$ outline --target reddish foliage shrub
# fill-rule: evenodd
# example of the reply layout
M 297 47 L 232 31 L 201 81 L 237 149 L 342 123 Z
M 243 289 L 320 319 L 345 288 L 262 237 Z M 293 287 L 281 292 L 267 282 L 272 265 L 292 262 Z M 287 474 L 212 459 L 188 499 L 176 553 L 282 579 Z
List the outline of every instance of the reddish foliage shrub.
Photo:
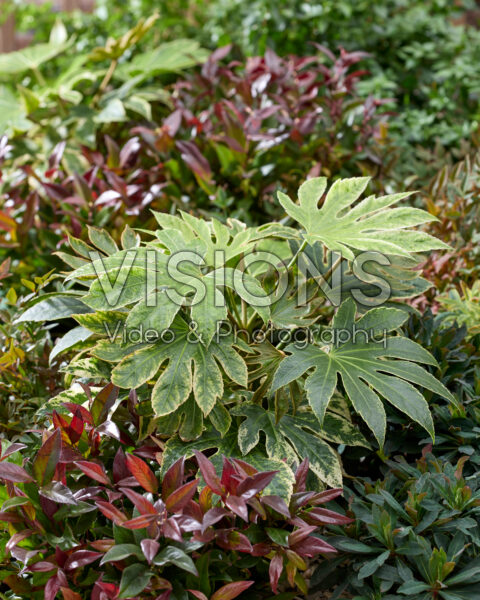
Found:
M 159 478 L 160 447 L 147 444 L 132 452 L 133 440 L 108 416 L 117 399 L 118 390 L 110 384 L 93 397 L 88 407 L 66 402 L 61 413 L 53 412 L 53 433 L 44 430 L 42 444 L 31 461 L 13 462 L 19 450 L 26 456 L 25 444 L 12 444 L 0 458 L 0 479 L 4 479 L 8 496 L 2 506 L 0 519 L 14 531 L 5 549 L 13 557 L 3 579 L 13 591 L 26 590 L 31 598 L 44 597 L 53 600 L 59 592 L 67 599 L 90 597 L 95 600 L 137 597 L 162 599 L 186 597 L 187 591 L 200 600 L 210 597 L 216 600 L 233 598 L 248 588 L 253 597 L 262 597 L 292 587 L 306 591 L 306 582 L 300 573 L 306 569 L 308 558 L 334 553 L 335 549 L 317 535 L 322 526 L 349 523 L 349 518 L 320 506 L 342 494 L 340 489 L 315 492 L 306 490 L 307 461 L 297 469 L 294 492 L 288 504 L 280 497 L 269 494 L 266 489 L 275 477 L 275 472 L 259 472 L 245 461 L 224 458 L 222 474 L 218 475 L 213 463 L 201 453 L 196 454 L 199 473 L 193 463 L 180 458 Z

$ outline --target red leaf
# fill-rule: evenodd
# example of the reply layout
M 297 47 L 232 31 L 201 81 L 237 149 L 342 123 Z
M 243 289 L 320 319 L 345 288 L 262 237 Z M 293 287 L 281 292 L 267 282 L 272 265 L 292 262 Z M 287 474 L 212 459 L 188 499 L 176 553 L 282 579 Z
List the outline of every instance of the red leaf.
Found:
M 297 469 L 295 473 L 295 492 L 301 492 L 305 491 L 306 487 L 306 481 L 308 473 L 309 467 L 309 461 L 306 457 L 300 464 Z
M 101 553 L 88 550 L 78 550 L 69 556 L 65 563 L 64 568 L 66 570 L 73 570 L 78 568 L 83 567 L 93 562 L 104 555 Z
M 196 492 L 199 480 L 196 479 L 185 484 L 169 495 L 165 503 L 166 508 L 170 512 L 178 512 L 188 504 L 195 494 Z
M 110 485 L 111 483 L 105 471 L 103 465 L 88 461 L 79 461 L 76 463 L 82 472 L 92 479 L 104 484 Z
M 34 572 L 48 572 L 53 570 L 57 570 L 57 566 L 54 564 L 50 562 L 46 561 L 40 561 L 30 565 L 28 568 L 29 571 Z
M 322 540 L 316 537 L 311 536 L 292 546 L 291 545 L 291 550 L 293 550 L 301 556 L 309 557 L 313 557 L 321 553 L 324 554 L 332 553 L 336 553 L 337 551 L 335 548 Z
M 84 422 L 88 423 L 90 425 L 94 425 L 92 417 L 89 411 L 84 407 L 70 402 L 66 402 L 62 404 L 72 412 L 70 413 L 74 414 L 79 411 Z
M 154 558 L 158 552 L 160 545 L 156 540 L 150 539 L 143 539 L 140 543 L 141 548 L 144 555 L 148 563 L 151 564 Z
M 270 584 L 273 592 L 277 595 L 278 582 L 283 570 L 283 559 L 282 555 L 277 553 L 272 559 L 269 566 L 269 574 Z
M 131 454 L 127 454 L 126 458 L 127 466 L 131 473 L 142 487 L 147 491 L 155 494 L 158 490 L 158 482 L 154 474 L 148 465 L 141 459 Z
M 194 595 L 198 600 L 208 600 L 207 596 L 202 592 L 198 590 L 196 590 L 188 589 L 187 591 Z
M 62 592 L 63 598 L 65 600 L 82 600 L 82 599 L 81 595 L 67 587 L 61 587 L 60 590 Z
M 5 547 L 6 553 L 10 552 L 18 543 L 30 536 L 35 532 L 29 529 L 27 529 L 16 533 L 10 538 Z
M 132 519 L 128 520 L 121 524 L 121 526 L 132 530 L 145 528 L 152 524 L 153 521 L 157 519 L 157 515 L 141 515 Z
M 315 495 L 311 502 L 313 504 L 326 503 L 340 496 L 343 492 L 343 488 L 332 488 L 334 489 L 324 491 L 319 493 Z
M 334 511 L 318 507 L 311 510 L 303 515 L 304 520 L 308 523 L 312 523 L 318 525 L 324 524 L 339 525 L 344 525 L 352 523 L 354 521 L 352 519 L 346 516 L 340 514 Z
M 204 533 L 207 528 L 221 520 L 223 518 L 229 515 L 228 511 L 220 507 L 214 507 L 206 512 L 203 519 L 202 526 L 202 533 Z
M 2 455 L 1 447 L 1 443 L 0 446 L 0 453 L 1 459 L 2 461 L 10 455 L 14 453 L 27 447 L 25 444 L 19 443 L 11 443 L 4 451 Z
M 184 478 L 184 467 L 185 457 L 181 457 L 168 469 L 163 478 L 162 485 L 162 497 L 164 501 L 176 490 L 181 486 Z
M 21 467 L 15 464 L 11 463 L 4 462 L 0 462 L 0 478 L 17 483 L 20 482 L 25 483 L 34 481 L 32 477 Z
M 238 485 L 237 492 L 238 495 L 248 499 L 254 496 L 268 486 L 269 484 L 274 478 L 278 471 L 271 471 L 269 472 L 262 472 L 255 475 L 244 480 Z
M 281 497 L 273 495 L 267 495 L 261 497 L 260 502 L 272 508 L 277 512 L 288 518 L 291 516 L 288 507 L 285 502 Z
M 112 520 L 115 524 L 121 526 L 128 519 L 126 515 L 111 503 L 101 500 L 96 500 L 96 504 L 101 512 L 108 518 Z
M 224 491 L 221 485 L 220 479 L 218 477 L 215 469 L 212 463 L 201 453 L 196 450 L 194 450 L 198 465 L 206 484 L 214 493 L 219 495 L 223 495 Z
M 247 506 L 243 498 L 235 496 L 228 496 L 224 504 L 231 509 L 234 513 L 244 520 L 248 522 L 248 511 Z
M 40 487 L 44 486 L 53 479 L 56 467 L 60 460 L 61 447 L 62 443 L 60 430 L 56 429 L 54 433 L 50 436 L 42 446 L 36 456 L 33 462 L 32 469 L 35 478 Z
M 127 478 L 131 475 L 127 467 L 125 454 L 122 448 L 118 448 L 114 459 L 113 466 L 113 479 L 116 484 L 123 479 Z
M 111 383 L 110 383 L 100 391 L 94 399 L 90 410 L 94 424 L 97 426 L 103 422 L 107 417 L 109 411 L 115 402 L 118 396 L 118 388 Z
M 240 581 L 227 584 L 223 586 L 212 595 L 211 600 L 231 600 L 235 598 L 252 585 L 255 581 L 250 581 Z
M 152 515 L 156 515 L 157 511 L 151 502 L 135 491 L 128 488 L 121 488 L 120 490 L 136 507 L 140 513 L 145 514 Z
M 84 423 L 81 412 L 78 410 L 76 410 L 70 423 L 67 429 L 67 433 L 72 443 L 75 444 L 80 439 L 84 429 Z

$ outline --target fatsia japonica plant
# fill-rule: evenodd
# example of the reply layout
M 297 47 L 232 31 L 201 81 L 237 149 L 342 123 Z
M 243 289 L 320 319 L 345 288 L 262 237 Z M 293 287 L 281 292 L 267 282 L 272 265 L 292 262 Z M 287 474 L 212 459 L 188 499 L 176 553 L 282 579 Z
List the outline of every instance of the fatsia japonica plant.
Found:
M 73 319 L 78 323 L 57 342 L 52 355 L 77 351 L 63 367 L 72 390 L 62 393 L 80 404 L 88 399 L 74 381 L 100 383 L 108 380 L 128 394 L 135 390 L 135 409 L 139 417 L 140 437 L 153 433 L 165 438 L 165 468 L 181 455 L 191 456 L 194 450 L 216 449 L 219 455 L 243 458 L 260 469 L 278 469 L 281 492 L 288 496 L 293 486 L 293 467 L 308 455 L 312 473 L 322 482 L 337 488 L 343 481 L 337 445 L 383 445 L 387 428 L 385 402 L 404 413 L 435 438 L 432 418 L 422 388 L 455 404 L 455 397 L 423 366 L 437 363 L 427 351 L 401 332 L 409 313 L 402 301 L 430 287 L 416 269 L 422 253 L 448 246 L 423 231 L 412 229 L 436 219 L 424 211 L 409 206 L 390 208 L 409 195 L 402 193 L 358 200 L 368 185 L 368 177 L 335 181 L 328 191 L 326 178 L 310 178 L 299 188 L 297 203 L 279 191 L 278 198 L 287 215 L 282 221 L 251 228 L 236 220 L 207 220 L 182 211 L 178 215 L 155 213 L 159 230 L 134 232 L 127 227 L 121 238 L 121 250 L 107 231 L 89 228 L 89 243 L 72 237 L 68 238 L 75 255 L 61 254 L 73 271 L 66 272 L 62 291 L 34 298 L 20 319 L 26 321 Z

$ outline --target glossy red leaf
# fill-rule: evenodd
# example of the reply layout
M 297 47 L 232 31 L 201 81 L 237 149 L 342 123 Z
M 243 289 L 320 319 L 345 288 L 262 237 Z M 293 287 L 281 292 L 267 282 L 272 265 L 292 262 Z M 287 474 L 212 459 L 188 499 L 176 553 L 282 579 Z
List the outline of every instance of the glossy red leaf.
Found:
M 307 523 L 311 523 L 317 525 L 327 524 L 332 525 L 344 525 L 352 523 L 353 519 L 338 513 L 324 508 L 317 507 L 309 511 L 302 516 Z
M 153 559 L 159 551 L 160 545 L 156 540 L 150 539 L 143 539 L 140 543 L 141 548 L 144 555 L 149 565 L 152 563 Z
M 68 558 L 65 563 L 64 568 L 66 570 L 72 570 L 83 567 L 95 561 L 103 556 L 103 554 L 98 552 L 87 550 L 79 550 L 72 553 Z
M 260 501 L 261 503 L 268 506 L 273 509 L 280 514 L 288 518 L 291 516 L 288 507 L 285 502 L 281 497 L 273 495 L 262 495 Z
M 295 473 L 295 481 L 294 492 L 301 492 L 305 491 L 306 487 L 306 483 L 309 467 L 309 461 L 306 457 L 299 465 Z
M 81 412 L 77 409 L 74 414 L 70 423 L 67 429 L 67 433 L 73 445 L 77 443 L 81 437 L 84 429 L 85 424 L 83 420 Z
M 120 491 L 133 503 L 140 513 L 145 514 L 150 514 L 156 515 L 157 511 L 153 504 L 148 500 L 141 495 L 134 491 L 128 488 L 121 488 Z
M 247 581 L 241 581 L 229 583 L 223 586 L 212 595 L 211 600 L 232 600 L 235 598 L 252 585 L 254 581 L 245 580 Z
M 142 487 L 147 491 L 153 493 L 157 493 L 158 489 L 158 481 L 150 467 L 141 459 L 131 454 L 126 454 L 126 460 L 127 466 L 131 473 Z
M 92 403 L 91 410 L 90 410 L 94 424 L 97 426 L 107 419 L 109 410 L 114 404 L 118 396 L 118 388 L 111 383 L 109 383 L 97 394 Z
M 268 472 L 261 472 L 245 479 L 237 486 L 237 494 L 245 498 L 249 498 L 254 496 L 268 486 L 274 478 L 278 471 L 272 471 Z
M 0 479 L 11 481 L 15 483 L 23 483 L 30 482 L 34 481 L 32 477 L 21 467 L 15 464 L 6 462 L 0 462 Z
M 118 448 L 117 452 L 116 452 L 113 464 L 113 479 L 115 483 L 119 482 L 123 479 L 130 477 L 130 472 L 127 467 L 125 454 L 122 448 Z
M 99 509 L 105 516 L 113 521 L 117 525 L 122 525 L 128 518 L 125 514 L 112 504 L 108 502 L 101 500 L 96 500 L 96 504 Z
M 204 480 L 207 485 L 214 493 L 219 495 L 223 495 L 224 491 L 215 469 L 213 463 L 207 459 L 204 455 L 196 450 L 194 450 L 195 455 L 200 470 Z
M 244 520 L 248 522 L 248 509 L 245 501 L 243 498 L 235 496 L 228 496 L 225 501 L 225 505 L 233 511 L 237 515 Z
M 106 485 L 110 485 L 111 483 L 105 471 L 103 465 L 88 461 L 78 461 L 76 464 L 84 474 L 98 482 L 102 483 Z
M 334 488 L 329 490 L 315 494 L 314 498 L 312 499 L 311 503 L 314 504 L 326 503 L 334 499 L 343 494 L 343 488 Z
M 170 494 L 165 502 L 166 509 L 170 512 L 177 512 L 184 508 L 190 501 L 194 496 L 196 492 L 198 486 L 199 480 L 195 479 L 187 483 L 180 487 Z
M 316 537 L 311 536 L 307 538 L 300 541 L 299 543 L 292 545 L 290 549 L 294 551 L 301 556 L 313 558 L 319 554 L 325 554 L 336 553 L 337 551 L 334 547 L 320 539 Z
M 60 456 L 62 443 L 60 430 L 56 429 L 54 433 L 47 439 L 38 452 L 32 464 L 32 471 L 35 479 L 41 488 L 53 479 L 56 467 L 60 460 Z
M 283 570 L 283 558 L 281 554 L 277 553 L 273 557 L 270 562 L 269 569 L 269 575 L 270 585 L 272 590 L 276 595 L 278 592 L 278 583 Z
M 182 456 L 167 470 L 163 478 L 162 483 L 162 497 L 164 501 L 176 490 L 182 485 L 184 478 L 184 469 L 185 457 Z
M 158 518 L 156 515 L 141 515 L 139 516 L 128 520 L 122 523 L 121 526 L 131 530 L 147 528 L 150 525 Z

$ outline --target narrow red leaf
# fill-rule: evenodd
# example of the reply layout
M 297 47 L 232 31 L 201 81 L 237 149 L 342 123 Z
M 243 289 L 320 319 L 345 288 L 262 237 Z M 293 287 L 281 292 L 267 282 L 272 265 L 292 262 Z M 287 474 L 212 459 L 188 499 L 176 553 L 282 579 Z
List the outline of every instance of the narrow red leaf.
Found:
M 76 463 L 82 472 L 92 479 L 106 485 L 110 485 L 111 483 L 105 471 L 103 465 L 88 461 L 79 461 Z
M 142 487 L 147 491 L 153 493 L 157 493 L 158 489 L 158 481 L 150 467 L 141 459 L 131 454 L 127 454 L 126 458 L 127 466 L 131 473 Z
M 159 551 L 160 545 L 156 540 L 150 539 L 145 539 L 140 542 L 141 549 L 148 563 L 151 564 L 154 558 Z
M 44 486 L 53 479 L 56 467 L 60 460 L 61 447 L 62 443 L 60 430 L 56 429 L 54 433 L 47 439 L 38 452 L 33 462 L 32 468 L 33 474 L 40 487 Z
M 270 584 L 273 592 L 277 595 L 278 589 L 278 582 L 283 570 L 283 559 L 282 555 L 277 553 L 272 559 L 269 566 L 269 574 Z
M 88 550 L 79 550 L 72 553 L 68 558 L 65 563 L 64 568 L 66 570 L 73 570 L 78 568 L 83 567 L 95 561 L 104 555 L 101 553 Z
M 232 600 L 235 598 L 252 585 L 254 581 L 245 580 L 247 581 L 242 581 L 234 582 L 227 584 L 223 586 L 212 595 L 211 600 Z
M 182 456 L 167 470 L 163 478 L 162 485 L 162 497 L 164 501 L 176 490 L 182 485 L 184 477 L 184 469 L 185 457 Z
M 196 450 L 194 450 L 198 465 L 206 484 L 214 493 L 219 495 L 223 495 L 224 491 L 221 484 L 220 480 L 217 475 L 216 471 L 212 463 L 201 453 Z
M 30 482 L 34 481 L 32 477 L 21 467 L 15 464 L 11 463 L 4 462 L 0 462 L 0 479 L 11 481 L 17 483 L 23 483 Z
M 151 502 L 133 490 L 126 488 L 121 488 L 120 490 L 135 506 L 142 514 L 156 515 L 157 511 Z
M 177 512 L 184 508 L 188 504 L 195 494 L 199 482 L 198 478 L 194 480 L 189 482 L 180 487 L 170 494 L 165 502 L 166 509 L 170 512 Z
M 125 514 L 112 504 L 108 502 L 101 500 L 96 500 L 96 504 L 99 509 L 105 516 L 113 521 L 117 525 L 122 525 L 128 518 Z

